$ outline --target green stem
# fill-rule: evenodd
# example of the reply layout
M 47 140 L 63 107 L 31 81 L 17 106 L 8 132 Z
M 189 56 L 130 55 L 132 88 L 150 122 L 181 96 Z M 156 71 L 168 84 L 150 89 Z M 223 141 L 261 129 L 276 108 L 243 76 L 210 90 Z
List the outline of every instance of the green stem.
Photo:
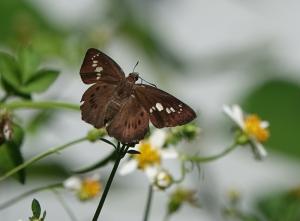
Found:
M 36 156 L 21 164 L 9 171 L 2 176 L 0 178 L 0 182 L 13 175 L 19 171 L 32 164 L 54 153 L 56 153 L 68 147 L 76 144 L 87 140 L 87 137 L 83 137 L 83 138 L 78 139 L 70 142 L 63 145 L 52 148 L 47 151 Z
M 75 104 L 67 103 L 63 102 L 49 101 L 26 101 L 23 100 L 19 101 L 15 101 L 7 103 L 2 103 L 0 104 L 0 108 L 6 108 L 11 110 L 20 109 L 58 109 L 58 108 L 74 110 L 78 111 L 79 109 L 79 105 Z
M 11 206 L 12 205 L 21 200 L 33 194 L 46 190 L 58 188 L 63 187 L 63 184 L 61 183 L 55 183 L 57 184 L 53 184 L 41 187 L 34 189 L 31 190 L 20 195 L 5 202 L 1 204 L 0 205 L 0 210 L 4 209 Z
M 104 204 L 105 200 L 110 188 L 114 177 L 118 168 L 119 164 L 121 160 L 124 156 L 125 155 L 128 148 L 126 148 L 126 145 L 122 145 L 122 147 L 120 147 L 120 143 L 118 143 L 116 151 L 117 151 L 117 156 L 116 160 L 108 180 L 99 203 L 94 215 L 92 221 L 97 221 Z
M 67 204 L 63 198 L 59 193 L 57 190 L 54 189 L 52 190 L 53 192 L 56 196 L 58 200 L 61 204 L 62 206 L 65 210 L 69 217 L 71 221 L 77 221 L 77 219 L 73 212 Z
M 220 153 L 215 155 L 206 157 L 192 156 L 185 155 L 182 157 L 183 161 L 191 161 L 197 163 L 201 163 L 210 162 L 220 158 L 226 155 L 235 149 L 239 145 L 236 143 L 234 143 L 226 149 Z
M 151 184 L 149 186 L 148 192 L 146 205 L 144 215 L 143 221 L 148 221 L 148 219 L 151 207 L 152 200 L 153 194 L 153 188 Z

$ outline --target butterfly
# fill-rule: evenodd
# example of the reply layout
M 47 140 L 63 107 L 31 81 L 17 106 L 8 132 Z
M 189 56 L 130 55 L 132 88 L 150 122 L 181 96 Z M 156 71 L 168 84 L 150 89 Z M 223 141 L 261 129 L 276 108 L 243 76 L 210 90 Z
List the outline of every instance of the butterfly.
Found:
M 117 63 L 111 58 L 102 52 L 90 47 L 87 51 L 80 70 L 80 74 L 82 81 L 86 84 L 92 84 L 83 95 L 81 101 L 82 103 L 80 107 L 82 115 L 82 119 L 96 128 L 106 127 L 109 136 L 113 137 L 124 144 L 132 144 L 137 143 L 144 138 L 149 129 L 149 120 L 156 128 L 171 127 L 185 124 L 193 120 L 196 116 L 195 112 L 187 105 L 173 96 L 153 86 L 146 84 L 136 83 L 139 78 L 139 74 L 135 72 L 130 73 L 126 78 L 123 71 Z

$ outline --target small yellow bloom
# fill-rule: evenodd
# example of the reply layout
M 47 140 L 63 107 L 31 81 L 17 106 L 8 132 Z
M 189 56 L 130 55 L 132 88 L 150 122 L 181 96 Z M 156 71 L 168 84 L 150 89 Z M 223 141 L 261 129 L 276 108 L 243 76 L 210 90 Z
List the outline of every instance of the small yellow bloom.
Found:
M 140 143 L 139 148 L 140 154 L 135 154 L 134 157 L 137 160 L 138 164 L 138 168 L 144 170 L 146 167 L 151 166 L 159 165 L 161 161 L 161 157 L 159 152 L 158 149 L 152 146 L 149 141 L 144 141 Z
M 85 200 L 93 198 L 99 195 L 102 189 L 102 186 L 99 180 L 95 180 L 88 178 L 87 178 L 82 181 L 81 188 L 78 193 L 78 195 L 81 200 Z
M 239 142 L 239 144 L 250 144 L 253 150 L 254 155 L 258 159 L 262 159 L 267 156 L 267 152 L 262 144 L 263 142 L 267 141 L 270 135 L 268 128 L 269 124 L 267 121 L 262 121 L 258 116 L 253 114 L 251 115 L 245 115 L 239 105 L 227 106 L 226 104 L 223 108 L 224 112 L 237 124 L 242 133 L 237 139 Z
M 260 118 L 256 115 L 250 115 L 245 118 L 245 132 L 249 135 L 254 137 L 260 142 L 265 142 L 269 137 L 269 132 L 267 128 L 262 127 L 262 122 Z
M 64 187 L 67 189 L 74 191 L 79 199 L 83 201 L 91 199 L 96 197 L 101 193 L 102 189 L 102 183 L 101 183 L 99 174 L 94 174 L 87 177 L 85 177 L 73 176 L 64 181 Z
M 155 182 L 155 178 L 161 167 L 164 160 L 169 159 L 174 159 L 178 158 L 178 154 L 176 150 L 170 147 L 168 148 L 162 148 L 165 143 L 167 135 L 165 131 L 157 129 L 153 131 L 150 137 L 141 141 L 140 143 L 135 146 L 135 150 L 140 152 L 140 154 L 133 154 L 121 167 L 119 171 L 120 175 L 126 175 L 138 169 L 145 173 L 149 180 L 152 184 Z

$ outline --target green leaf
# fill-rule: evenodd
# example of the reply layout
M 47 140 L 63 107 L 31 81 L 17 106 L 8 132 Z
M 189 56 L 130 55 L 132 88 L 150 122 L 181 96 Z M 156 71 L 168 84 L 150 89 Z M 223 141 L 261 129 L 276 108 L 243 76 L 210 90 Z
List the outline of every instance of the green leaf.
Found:
M 15 58 L 9 54 L 8 54 L 4 52 L 0 52 L 0 70 L 1 78 L 3 79 L 13 87 L 16 88 L 18 88 L 21 83 L 20 79 L 20 75 L 17 62 Z
M 43 215 L 41 219 L 41 221 L 44 221 L 46 216 L 46 210 L 45 212 L 44 210 Z
M 257 201 L 256 206 L 258 210 L 265 218 L 265 220 L 280 221 L 299 221 L 300 219 L 300 198 L 299 194 L 294 194 L 290 192 L 280 192 L 278 193 L 274 193 L 266 196 L 262 198 Z
M 0 147 L 0 167 L 2 171 L 2 172 L 6 172 L 19 165 L 23 163 L 24 161 L 21 151 L 21 147 L 23 142 L 24 136 L 24 132 L 22 128 L 15 124 L 13 126 L 13 131 L 12 140 L 9 141 Z M 26 176 L 25 171 L 24 169 L 18 172 L 17 175 L 18 180 L 23 184 L 25 183 Z
M 27 47 L 24 47 L 20 49 L 18 53 L 18 63 L 20 70 L 22 83 L 26 83 L 29 79 L 33 77 L 37 69 L 40 62 L 38 57 L 31 49 Z
M 39 219 L 39 218 L 41 214 L 41 208 L 39 203 L 38 200 L 34 199 L 33 198 L 31 209 L 32 207 L 33 218 Z
M 300 111 L 300 86 L 296 83 L 285 80 L 275 79 L 264 83 L 265 84 L 259 86 L 249 93 L 244 100 L 244 107 L 247 112 L 252 113 L 257 113 L 261 118 L 270 122 L 270 138 L 266 145 L 269 148 L 287 155 L 300 158 L 300 150 L 299 146 L 300 140 L 299 134 L 300 128 L 300 119 L 299 115 Z
M 21 91 L 27 93 L 40 93 L 46 91 L 54 81 L 55 81 L 59 74 L 59 72 L 54 70 L 40 70 L 28 81 L 26 85 L 22 87 Z

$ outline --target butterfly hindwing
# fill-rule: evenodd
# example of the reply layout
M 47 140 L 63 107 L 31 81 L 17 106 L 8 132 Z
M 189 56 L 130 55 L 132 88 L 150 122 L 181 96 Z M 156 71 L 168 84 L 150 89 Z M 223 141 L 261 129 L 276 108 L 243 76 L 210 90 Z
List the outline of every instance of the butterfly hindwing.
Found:
M 144 138 L 145 134 L 149 131 L 149 115 L 143 107 L 132 94 L 123 104 L 120 110 L 112 120 L 107 129 L 109 135 L 114 137 L 123 143 L 136 143 L 140 140 Z
M 105 116 L 107 108 L 113 96 L 116 86 L 117 85 L 110 84 L 103 82 L 97 82 L 97 83 L 91 86 L 84 94 L 81 100 L 83 103 L 80 107 L 82 114 L 82 119 L 88 123 L 92 124 L 94 127 L 99 128 L 105 126 Z
M 120 81 L 125 79 L 125 74 L 117 63 L 113 61 L 110 57 L 98 50 L 93 48 L 91 48 L 87 50 L 87 51 L 80 70 L 80 74 L 83 82 L 87 84 L 92 84 L 97 82 L 98 81 L 104 81 L 109 83 L 116 84 Z
M 185 124 L 193 120 L 196 116 L 195 112 L 187 105 L 178 99 L 171 95 L 155 87 L 149 85 L 139 84 L 134 85 L 134 92 L 138 100 L 146 110 L 149 113 L 150 119 L 153 125 L 158 128 L 167 127 L 172 127 Z

